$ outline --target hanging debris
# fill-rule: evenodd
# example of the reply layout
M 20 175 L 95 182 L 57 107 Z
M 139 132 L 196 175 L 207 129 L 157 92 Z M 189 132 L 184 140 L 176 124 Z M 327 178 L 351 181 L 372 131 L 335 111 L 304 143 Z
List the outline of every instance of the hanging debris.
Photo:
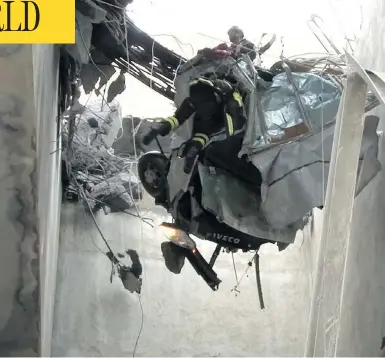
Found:
M 112 251 L 107 252 L 106 255 L 112 263 L 112 270 L 110 280 L 112 283 L 113 276 L 116 271 L 121 280 L 125 289 L 132 293 L 136 293 L 140 294 L 142 286 L 142 265 L 138 254 L 136 250 L 128 249 L 126 252 L 127 256 L 119 253 L 116 257 Z M 131 264 L 124 262 L 126 258 L 130 258 Z
M 111 103 L 116 96 L 122 93 L 123 93 L 126 88 L 124 73 L 122 70 L 119 75 L 110 85 L 108 89 L 107 102 Z

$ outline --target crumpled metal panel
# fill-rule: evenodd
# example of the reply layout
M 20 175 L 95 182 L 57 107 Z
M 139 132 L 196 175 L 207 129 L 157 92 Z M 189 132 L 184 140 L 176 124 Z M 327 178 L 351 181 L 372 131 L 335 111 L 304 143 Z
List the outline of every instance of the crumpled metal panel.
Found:
M 262 188 L 262 200 L 261 209 L 268 223 L 274 228 L 282 228 L 302 217 L 313 208 L 324 205 L 324 194 L 326 190 L 335 124 L 331 124 L 321 132 L 316 133 L 310 136 L 301 138 L 295 141 L 277 146 L 251 156 L 252 163 L 260 170 L 263 179 Z M 359 160 L 373 161 L 377 162 L 378 142 L 377 128 L 378 124 L 378 117 L 371 116 L 366 118 Z M 366 178 L 373 178 L 379 169 L 379 166 L 372 166 L 372 173 L 366 173 Z M 366 179 L 366 184 L 371 180 Z M 364 168 L 364 164 L 359 167 Z
M 298 229 L 302 229 L 305 221 L 301 220 L 297 223 L 289 225 L 282 229 L 276 229 L 270 226 L 261 210 L 261 201 L 254 188 L 238 180 L 225 172 L 218 169 L 208 168 L 199 163 L 199 171 L 202 187 L 202 206 L 207 210 L 215 214 L 219 222 L 223 222 L 235 229 L 250 235 L 266 239 L 287 243 L 293 243 Z
M 289 143 L 272 148 L 267 151 L 256 154 L 253 158 L 253 164 L 260 169 L 263 179 L 261 199 L 256 194 L 256 190 L 233 177 L 218 169 L 211 169 L 199 164 L 199 172 L 202 184 L 202 204 L 205 209 L 215 214 L 220 222 L 224 222 L 236 229 L 251 235 L 289 243 L 294 241 L 296 231 L 303 228 L 305 222 L 304 218 L 314 208 L 324 205 L 324 195 L 326 191 L 334 132 L 334 124 L 327 127 L 323 133 L 319 132 L 311 136 Z M 364 173 L 358 172 L 358 187 L 357 194 L 370 182 L 380 169 L 380 164 L 377 159 L 378 149 L 378 136 L 376 132 L 379 118 L 372 116 L 366 118 L 359 160 L 361 170 L 365 170 L 364 179 L 361 179 Z
M 170 166 L 167 177 L 167 181 L 169 186 L 169 191 L 168 193 L 169 197 L 169 201 L 173 205 L 178 203 L 173 201 L 185 192 L 187 191 L 190 182 L 191 174 L 187 174 L 183 172 L 184 164 L 184 158 L 180 158 L 178 155 L 178 151 L 173 151 L 171 154 L 171 159 Z M 176 208 L 174 208 L 175 212 L 176 214 Z

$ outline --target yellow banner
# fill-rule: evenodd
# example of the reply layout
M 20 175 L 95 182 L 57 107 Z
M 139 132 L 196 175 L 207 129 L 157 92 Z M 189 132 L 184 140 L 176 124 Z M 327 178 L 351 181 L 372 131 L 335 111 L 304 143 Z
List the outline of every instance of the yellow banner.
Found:
M 8 0 L 4 1 L 0 0 L 0 44 L 40 44 L 44 43 L 57 44 L 71 44 L 75 43 L 75 0 Z

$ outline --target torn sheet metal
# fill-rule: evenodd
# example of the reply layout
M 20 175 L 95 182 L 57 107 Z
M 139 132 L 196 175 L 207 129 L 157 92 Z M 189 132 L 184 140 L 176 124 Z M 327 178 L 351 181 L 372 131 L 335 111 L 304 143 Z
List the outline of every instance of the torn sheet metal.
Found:
M 298 222 L 290 225 L 282 229 L 274 229 L 268 223 L 261 209 L 261 199 L 257 194 L 255 188 L 240 181 L 223 171 L 217 168 L 208 168 L 199 163 L 199 171 L 202 187 L 202 206 L 208 211 L 216 215 L 219 222 L 223 222 L 235 229 L 247 234 L 269 240 L 287 243 L 293 243 L 298 229 L 302 229 L 305 223 L 302 219 Z
M 252 157 L 253 163 L 261 172 L 263 179 L 260 197 L 256 189 L 240 181 L 217 168 L 209 168 L 199 164 L 199 170 L 202 186 L 202 206 L 207 210 L 215 214 L 218 220 L 244 233 L 268 239 L 290 243 L 294 241 L 296 231 L 302 229 L 306 223 L 306 217 L 313 208 L 324 205 L 324 195 L 326 191 L 334 132 L 334 125 L 329 125 L 324 131 L 305 138 L 261 152 Z M 378 136 L 376 132 L 379 119 L 374 116 L 368 116 L 365 122 L 361 151 L 359 159 L 360 163 L 357 178 L 357 189 L 356 196 L 370 182 L 380 169 L 380 164 L 377 158 L 378 150 Z
M 185 158 L 180 158 L 178 155 L 178 151 L 174 150 L 171 154 L 171 159 L 170 166 L 167 177 L 167 181 L 169 186 L 168 194 L 170 203 L 173 203 L 173 210 L 175 210 L 175 214 L 177 211 L 178 199 L 187 191 L 189 186 L 191 177 L 191 173 L 189 174 L 184 173 L 184 164 Z
M 323 200 L 326 190 L 335 124 L 331 124 L 322 131 L 289 143 L 278 145 L 265 151 L 249 156 L 253 164 L 260 170 L 263 180 L 261 191 L 262 195 L 261 210 L 270 226 L 277 228 L 283 228 L 301 218 L 313 208 L 325 205 Z M 379 164 L 377 159 L 378 143 L 377 127 L 379 119 L 373 116 L 366 117 L 359 160 L 374 161 Z M 365 183 L 369 182 L 368 178 L 373 178 L 379 169 L 378 165 L 365 167 L 372 172 L 365 175 Z M 364 183 L 359 183 L 361 191 Z M 360 165 L 360 169 L 366 166 Z

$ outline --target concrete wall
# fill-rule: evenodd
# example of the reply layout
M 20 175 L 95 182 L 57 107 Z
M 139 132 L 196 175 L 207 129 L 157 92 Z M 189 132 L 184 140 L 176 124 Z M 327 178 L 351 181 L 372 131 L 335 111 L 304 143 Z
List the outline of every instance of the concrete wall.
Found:
M 311 286 L 312 251 L 318 246 L 307 242 L 311 233 L 311 227 L 307 228 L 304 235 L 299 235 L 296 244 L 279 254 L 273 246 L 265 246 L 262 251 L 261 262 L 261 274 L 266 310 L 260 310 L 253 266 L 243 278 L 238 294 L 231 291 L 236 283 L 231 255 L 221 254 L 216 265 L 219 276 L 223 281 L 218 292 L 212 292 L 187 262 L 180 276 L 169 273 L 164 265 L 160 248 L 161 238 L 154 229 L 125 214 L 110 214 L 106 216 L 102 212 L 97 215 L 97 220 L 103 233 L 116 252 L 123 252 L 128 248 L 137 249 L 144 268 L 142 302 L 144 322 L 140 340 L 136 352 L 137 356 L 298 356 L 303 354 L 307 326 Z M 124 290 L 120 281 L 116 276 L 110 284 L 111 263 L 99 250 L 106 251 L 91 217 L 86 214 L 82 206 L 66 203 L 62 208 L 58 278 L 53 338 L 53 356 L 131 356 L 141 326 L 141 307 L 137 296 Z M 235 254 L 238 278 L 245 272 L 247 261 L 254 255 L 250 254 Z M 148 204 L 152 212 L 142 214 L 152 218 L 159 223 L 166 217 L 165 212 Z M 215 247 L 211 243 L 199 242 L 200 248 L 207 258 Z M 313 224 L 313 233 L 318 227 Z
M 11 46 L 1 45 L 0 50 L 0 196 L 0 260 L 1 264 L 0 287 L 0 356 L 36 356 L 40 349 L 40 331 L 46 332 L 45 324 L 49 317 L 49 302 L 45 299 L 40 303 L 40 288 L 48 295 L 49 280 L 39 278 L 46 273 L 50 275 L 55 274 L 54 264 L 49 256 L 49 247 L 57 238 L 57 223 L 54 219 L 59 209 L 57 191 L 60 152 L 50 155 L 56 148 L 56 85 L 58 57 L 52 46 L 15 45 Z M 43 312 L 43 321 L 40 316 L 40 307 Z M 46 217 L 46 212 L 50 212 L 51 217 Z M 46 348 L 48 340 L 44 338 Z

